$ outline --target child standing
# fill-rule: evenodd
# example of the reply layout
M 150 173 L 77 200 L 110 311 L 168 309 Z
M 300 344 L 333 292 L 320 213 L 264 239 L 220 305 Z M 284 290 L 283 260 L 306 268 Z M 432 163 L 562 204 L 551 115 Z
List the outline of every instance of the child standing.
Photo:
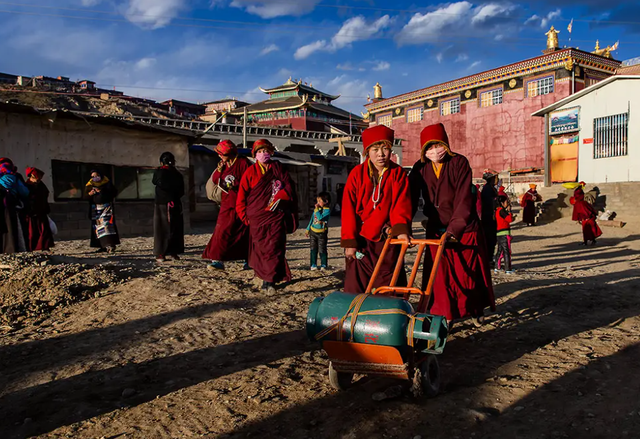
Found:
M 324 270 L 328 267 L 327 263 L 328 253 L 327 249 L 328 231 L 328 223 L 330 215 L 330 194 L 327 192 L 322 192 L 318 195 L 316 205 L 308 226 L 306 230 L 306 236 L 310 238 L 310 270 L 317 270 L 317 258 L 319 253 L 321 262 L 320 270 Z
M 511 210 L 511 205 L 508 197 L 504 195 L 499 195 L 497 199 L 498 205 L 495 215 L 497 226 L 497 249 L 495 259 L 495 268 L 494 272 L 497 273 L 499 270 L 501 259 L 504 258 L 504 267 L 506 274 L 513 274 L 514 272 L 511 265 L 511 232 L 510 225 L 514 219 Z

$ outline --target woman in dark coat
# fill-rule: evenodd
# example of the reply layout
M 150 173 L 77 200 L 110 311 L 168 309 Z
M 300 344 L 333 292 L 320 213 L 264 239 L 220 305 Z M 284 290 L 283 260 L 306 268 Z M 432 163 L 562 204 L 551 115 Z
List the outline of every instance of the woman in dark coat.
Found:
M 0 247 L 0 253 L 10 254 L 14 253 L 27 251 L 22 214 L 28 202 L 29 192 L 12 161 L 6 157 L 0 160 L 0 189 L 3 206 L 3 220 L 0 225 L 1 238 Z
M 29 190 L 29 202 L 25 214 L 25 219 L 28 239 L 27 246 L 28 251 L 47 251 L 54 246 L 53 235 L 49 223 L 48 215 L 50 212 L 50 207 L 48 202 L 49 192 L 48 187 L 41 181 L 45 173 L 37 168 L 29 167 L 26 171 L 27 180 L 26 185 Z
M 487 256 L 492 266 L 494 263 L 494 257 L 497 241 L 497 223 L 495 217 L 495 211 L 497 207 L 498 185 L 498 175 L 490 171 L 486 171 L 482 177 L 486 182 L 481 191 L 481 200 L 482 210 L 481 219 L 487 250 Z
M 184 253 L 184 228 L 182 204 L 181 199 L 185 192 L 183 176 L 175 167 L 175 156 L 169 152 L 164 152 L 159 159 L 162 166 L 155 171 L 152 182 L 155 186 L 154 231 L 154 253 L 157 262 L 164 262 L 168 255 L 177 260 L 179 259 L 179 254 Z
M 421 194 L 425 202 L 423 212 L 427 218 L 426 233 L 428 239 L 439 239 L 445 234 L 448 241 L 436 275 L 430 312 L 434 314 L 446 317 L 447 321 L 473 316 L 475 324 L 480 324 L 486 306 L 495 311 L 495 302 L 484 238 L 477 214 L 475 197 L 470 189 L 472 176 L 472 171 L 468 161 L 464 156 L 453 153 L 450 148 L 447 134 L 442 123 L 424 128 L 421 134 L 422 151 L 420 160 L 414 166 L 409 176 L 414 212 L 417 210 L 418 200 Z M 425 256 L 423 281 L 425 285 L 429 278 L 437 248 L 432 246 Z
M 114 211 L 114 202 L 117 195 L 117 191 L 115 187 L 108 178 L 96 170 L 91 170 L 91 178 L 87 183 L 85 189 L 85 197 L 89 199 L 90 208 L 89 217 L 91 221 L 91 233 L 90 246 L 93 248 L 98 248 L 98 252 L 104 252 L 113 253 L 120 242 Z

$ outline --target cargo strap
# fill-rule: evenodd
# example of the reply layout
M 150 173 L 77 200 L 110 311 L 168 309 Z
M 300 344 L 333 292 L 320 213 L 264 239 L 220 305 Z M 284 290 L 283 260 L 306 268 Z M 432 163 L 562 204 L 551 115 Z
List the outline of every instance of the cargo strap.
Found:
M 424 317 L 416 317 L 416 313 L 411 314 L 401 309 L 387 309 L 364 311 L 360 311 L 364 301 L 372 294 L 360 294 L 354 298 L 344 316 L 336 323 L 326 328 L 315 336 L 317 342 L 335 330 L 337 330 L 337 341 L 342 341 L 343 331 L 343 327 L 346 320 L 351 317 L 350 330 L 351 328 L 349 343 L 354 341 L 355 327 L 358 316 L 392 315 L 390 314 L 403 315 L 410 319 L 407 334 L 407 342 L 410 347 L 414 347 L 414 339 L 413 335 L 416 321 L 424 321 Z

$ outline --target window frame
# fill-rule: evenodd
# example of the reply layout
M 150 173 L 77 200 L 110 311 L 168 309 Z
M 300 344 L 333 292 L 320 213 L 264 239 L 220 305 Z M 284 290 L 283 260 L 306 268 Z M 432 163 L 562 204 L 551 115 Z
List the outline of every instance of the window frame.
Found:
M 556 81 L 555 74 L 551 74 L 542 76 L 532 78 L 526 81 L 524 89 L 527 98 L 532 97 L 543 96 L 555 93 L 555 83 Z M 546 80 L 551 80 L 550 87 L 546 87 L 551 89 L 546 93 L 539 93 L 540 83 Z M 530 92 L 529 87 L 531 83 L 535 83 L 539 85 L 536 88 L 536 94 L 531 96 Z
M 408 107 L 405 111 L 406 115 L 405 121 L 408 123 L 412 123 L 417 122 L 424 120 L 424 107 L 425 106 L 421 105 L 420 106 L 416 106 L 409 108 Z M 419 119 L 413 120 L 408 120 L 410 119 L 410 115 L 413 111 L 417 111 L 415 110 L 419 110 Z
M 629 111 L 625 112 L 593 119 L 593 159 L 596 160 L 629 156 Z M 600 126 L 597 125 L 600 121 Z
M 479 106 L 482 108 L 487 108 L 495 106 L 500 105 L 504 102 L 504 87 L 497 87 L 481 91 L 480 90 L 479 97 Z M 496 92 L 500 92 L 499 98 L 499 102 L 495 103 L 497 97 L 492 95 L 489 99 L 491 103 L 488 105 L 484 105 L 483 97 L 486 95 L 495 93 Z
M 376 124 L 379 125 L 384 125 L 390 128 L 392 124 L 393 118 L 393 112 L 389 112 L 387 113 L 379 114 L 376 118 Z M 388 124 L 379 122 L 381 121 L 379 120 L 384 117 L 386 121 L 387 116 L 388 118 Z
M 442 116 L 443 117 L 461 113 L 461 100 L 459 96 L 458 97 L 450 98 L 451 99 L 442 100 L 439 102 L 440 112 L 440 116 Z M 445 114 L 443 114 L 443 109 L 445 104 L 449 103 L 457 101 L 457 111 L 455 112 L 451 111 L 451 104 L 449 107 L 449 113 Z

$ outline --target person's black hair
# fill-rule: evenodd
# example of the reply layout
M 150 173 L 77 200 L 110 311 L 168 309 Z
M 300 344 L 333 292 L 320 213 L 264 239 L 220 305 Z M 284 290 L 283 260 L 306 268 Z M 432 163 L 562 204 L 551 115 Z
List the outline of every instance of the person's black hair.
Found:
M 175 159 L 174 155 L 170 152 L 164 152 L 160 157 L 160 163 L 164 165 L 168 165 L 173 166 L 175 165 Z
M 501 207 L 503 203 L 509 201 L 509 198 L 507 196 L 503 195 L 499 195 L 497 198 L 499 204 Z
M 323 191 L 318 194 L 318 197 L 322 199 L 324 203 L 329 204 L 331 201 L 331 196 L 329 192 Z

